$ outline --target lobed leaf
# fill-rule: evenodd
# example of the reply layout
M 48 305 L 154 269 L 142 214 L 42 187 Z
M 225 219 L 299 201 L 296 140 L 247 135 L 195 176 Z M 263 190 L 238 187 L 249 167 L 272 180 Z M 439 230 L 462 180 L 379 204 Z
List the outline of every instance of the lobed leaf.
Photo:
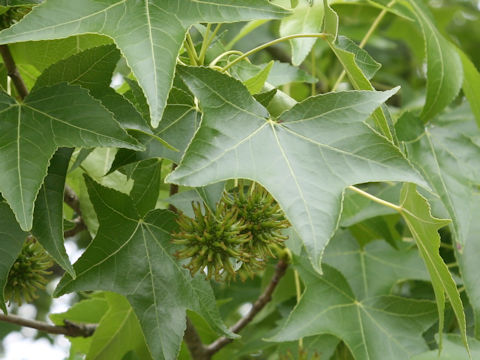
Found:
M 189 186 L 201 186 L 231 178 L 247 178 L 259 182 L 275 197 L 305 245 L 311 262 L 318 269 L 324 248 L 337 227 L 341 210 L 344 188 L 352 184 L 373 181 L 409 181 L 426 184 L 394 145 L 376 133 L 363 122 L 380 104 L 393 94 L 395 90 L 384 92 L 356 91 L 326 94 L 307 99 L 281 115 L 278 122 L 271 120 L 265 108 L 255 101 L 241 83 L 227 76 L 209 69 L 181 67 L 179 71 L 183 79 L 200 102 L 203 112 L 203 119 L 200 127 L 188 148 L 179 167 L 167 177 L 166 181 Z
M 267 19 L 283 17 L 289 13 L 285 10 L 270 4 L 265 0 L 212 0 L 208 2 L 196 0 L 179 0 L 158 2 L 131 0 L 77 0 L 73 2 L 68 0 L 47 0 L 35 8 L 20 22 L 0 33 L 0 44 L 11 43 L 34 40 L 48 40 L 64 38 L 75 35 L 90 33 L 105 35 L 113 39 L 124 55 L 144 92 L 149 104 L 152 127 L 157 127 L 162 116 L 173 80 L 176 60 L 187 31 L 192 25 L 202 22 L 225 22 L 244 21 L 263 18 Z

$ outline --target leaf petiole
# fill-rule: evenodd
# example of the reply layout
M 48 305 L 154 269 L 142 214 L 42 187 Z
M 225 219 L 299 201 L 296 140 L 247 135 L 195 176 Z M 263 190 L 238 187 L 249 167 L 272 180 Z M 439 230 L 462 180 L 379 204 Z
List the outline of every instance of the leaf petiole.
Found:
M 245 53 L 231 62 L 226 65 L 222 70 L 224 72 L 234 65 L 251 55 L 273 45 L 289 40 L 297 38 L 318 38 L 325 39 L 330 35 L 323 33 L 314 33 L 310 34 L 295 34 L 282 37 L 263 44 Z
M 379 198 L 354 186 L 348 186 L 348 190 L 349 189 L 373 201 L 377 203 L 393 209 L 399 212 L 402 212 L 403 208 L 403 207 L 394 204 Z

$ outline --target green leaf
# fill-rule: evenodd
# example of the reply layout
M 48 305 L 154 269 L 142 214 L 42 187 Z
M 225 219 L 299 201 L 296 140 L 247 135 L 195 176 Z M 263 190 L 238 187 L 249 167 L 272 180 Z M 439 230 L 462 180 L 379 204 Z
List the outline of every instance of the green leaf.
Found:
M 277 89 L 275 88 L 272 89 L 255 95 L 254 96 L 254 97 L 262 106 L 267 107 L 277 93 Z
M 453 120 L 437 120 L 434 124 L 426 126 L 423 133 L 412 141 L 405 143 L 409 158 L 422 173 L 431 186 L 439 196 L 448 213 L 449 217 L 453 220 L 452 231 L 454 238 L 458 245 L 463 246 L 466 242 L 468 231 L 474 219 L 471 215 L 473 204 L 472 193 L 480 183 L 480 131 L 473 121 L 466 119 L 461 115 L 453 114 Z
M 405 184 L 402 189 L 401 194 L 401 213 L 405 220 L 410 231 L 416 242 L 420 253 L 430 274 L 431 279 L 437 303 L 439 317 L 440 349 L 442 344 L 441 335 L 443 331 L 444 323 L 445 295 L 446 295 L 454 311 L 465 346 L 468 348 L 466 333 L 466 322 L 461 299 L 454 280 L 442 258 L 439 253 L 440 243 L 439 229 L 447 225 L 451 221 L 439 219 L 432 217 L 428 202 L 417 192 L 415 184 Z
M 282 114 L 278 123 L 271 120 L 266 109 L 254 100 L 242 84 L 228 76 L 209 69 L 181 67 L 180 72 L 184 80 L 198 99 L 203 110 L 203 120 L 179 167 L 167 177 L 166 181 L 189 186 L 201 186 L 231 178 L 245 178 L 254 180 L 265 186 L 278 202 L 306 246 L 310 260 L 318 268 L 323 250 L 336 228 L 339 220 L 344 189 L 349 185 L 372 181 L 410 181 L 424 184 L 423 180 L 411 167 L 396 147 L 373 131 L 363 121 L 396 90 L 385 92 L 349 92 L 325 94 L 308 99 Z
M 170 240 L 170 232 L 176 229 L 175 215 L 167 210 L 155 210 L 150 212 L 142 219 L 136 210 L 132 199 L 126 195 L 100 185 L 86 177 L 89 195 L 99 219 L 100 227 L 95 238 L 82 256 L 74 265 L 77 276 L 74 280 L 67 274 L 63 277 L 55 292 L 57 296 L 68 292 L 87 290 L 100 290 L 113 291 L 126 296 L 139 319 L 150 351 L 154 359 L 174 359 L 179 350 L 185 328 L 185 309 L 191 309 L 199 313 L 213 326 L 224 333 L 229 333 L 221 321 L 215 305 L 215 300 L 209 284 L 203 276 L 191 277 L 187 270 L 180 266 L 172 254 L 175 249 Z
M 462 62 L 464 75 L 463 80 L 463 90 L 465 95 L 469 102 L 472 111 L 475 116 L 477 123 L 478 127 L 480 127 L 480 102 L 477 100 L 480 99 L 480 74 L 475 66 L 464 52 L 457 48 L 457 50 L 460 56 Z
M 327 34 L 331 35 L 331 41 L 333 42 L 336 40 L 338 32 L 339 19 L 337 14 L 336 13 L 330 6 L 328 0 L 323 0 L 324 9 L 325 15 L 324 14 L 323 32 Z
M 74 85 L 78 85 L 89 90 L 92 96 L 101 101 L 102 105 L 104 106 L 114 114 L 115 118 L 124 128 L 141 130 L 148 133 L 151 132 L 145 121 L 132 104 L 109 86 L 112 78 L 113 73 L 121 56 L 119 50 L 113 45 L 105 45 L 86 50 L 54 64 L 47 68 L 38 78 L 32 91 L 37 90 L 42 87 L 51 86 L 63 82 L 67 82 Z
M 434 350 L 421 354 L 415 356 L 410 359 L 413 360 L 467 360 L 471 359 L 468 354 L 463 344 L 460 336 L 456 334 L 446 334 L 445 337 L 443 349 L 441 353 L 439 354 L 438 350 Z M 471 353 L 474 359 L 480 358 L 480 342 L 474 339 L 469 338 L 469 342 L 471 350 Z
M 134 181 L 134 185 L 130 193 L 130 195 L 140 215 L 143 216 L 150 210 L 154 208 L 157 202 L 159 196 L 160 186 L 160 176 L 161 164 L 158 159 L 149 159 L 151 160 L 140 161 L 135 166 L 131 176 Z
M 293 340 L 308 336 L 324 334 L 331 334 L 343 340 L 352 353 L 356 360 L 380 359 L 399 360 L 409 359 L 412 355 L 428 350 L 427 346 L 421 335 L 436 320 L 434 303 L 429 301 L 415 300 L 393 296 L 382 296 L 372 297 L 361 300 L 356 298 L 342 274 L 328 265 L 324 265 L 324 272 L 323 276 L 316 274 L 302 263 L 300 274 L 305 281 L 305 290 L 299 302 L 278 334 L 270 340 L 279 342 Z
M 310 5 L 305 2 L 303 2 L 293 10 L 293 14 L 281 20 L 279 31 L 282 37 L 290 35 L 307 33 L 308 34 L 321 32 L 324 13 L 324 8 L 320 1 L 317 1 Z M 311 50 L 317 39 L 313 38 L 299 38 L 290 40 L 290 43 L 292 51 L 292 63 L 297 66 L 303 62 Z
M 73 149 L 69 148 L 59 148 L 50 161 L 50 165 L 48 169 L 48 174 L 38 194 L 35 205 L 32 233 L 42 246 L 52 257 L 57 263 L 74 277 L 75 273 L 68 257 L 64 246 L 63 207 L 64 191 L 66 175 L 70 159 Z
M 358 45 L 348 38 L 344 36 L 339 36 L 335 44 L 338 49 L 341 49 L 347 52 L 354 54 L 354 60 L 361 72 L 367 79 L 367 80 L 371 80 L 375 74 L 380 68 L 381 64 L 376 61 L 372 58 L 368 52 L 358 46 Z
M 51 86 L 63 82 L 67 82 L 71 84 L 75 84 L 90 90 L 93 97 L 99 94 L 107 87 L 109 87 L 115 67 L 121 56 L 119 50 L 113 45 L 105 45 L 103 46 L 95 47 L 73 55 L 52 65 L 42 72 L 38 78 L 32 91 L 38 90 L 38 88 Z
M 266 81 L 270 85 L 276 87 L 295 82 L 301 82 L 314 83 L 318 81 L 317 79 L 305 71 L 290 64 L 278 61 L 273 61 L 273 65 L 271 68 Z M 245 83 L 245 81 L 254 76 L 270 65 L 270 62 L 265 64 L 257 65 L 247 62 L 241 62 L 234 65 L 231 69 L 230 73 L 235 77 Z M 266 91 L 266 86 L 262 89 Z
M 273 66 L 268 76 L 267 81 L 270 84 L 276 87 L 294 82 L 316 83 L 318 80 L 314 77 L 305 71 L 299 68 L 293 66 L 288 63 L 279 62 L 275 60 Z
M 342 273 L 345 277 L 357 298 L 361 300 L 370 297 L 390 294 L 390 290 L 400 280 L 412 279 L 429 281 L 429 277 L 421 260 L 417 251 L 412 248 L 400 250 L 396 250 L 384 241 L 374 241 L 361 248 L 356 240 L 346 231 L 337 233 L 326 249 L 324 257 L 324 262 L 334 267 Z
M 337 38 L 337 42 L 328 41 L 328 43 L 345 70 L 351 83 L 355 89 L 360 90 L 374 90 L 374 89 L 369 80 L 368 75 L 372 76 L 378 68 L 376 61 L 372 58 L 362 49 L 361 49 L 349 39 L 341 36 Z M 384 111 L 380 108 L 374 111 L 373 117 L 378 128 L 388 139 L 393 140 L 391 128 Z
M 48 162 L 58 147 L 124 147 L 132 149 L 143 148 L 121 128 L 108 111 L 89 95 L 88 91 L 76 86 L 71 86 L 64 83 L 30 93 L 21 104 L 4 93 L 0 93 L 0 111 L 2 115 L 0 122 L 0 158 L 6 159 L 0 163 L 0 191 L 12 208 L 22 229 L 27 230 L 32 228 L 33 205 L 43 180 L 47 173 Z
M 145 146 L 146 150 L 142 152 L 124 149 L 120 149 L 117 154 L 114 162 L 110 171 L 111 172 L 125 165 L 139 161 L 154 158 L 167 158 L 175 163 L 179 163 L 200 122 L 200 113 L 196 110 L 193 97 L 181 89 L 174 87 L 170 93 L 168 103 L 164 113 L 163 119 L 158 128 L 153 130 L 154 135 L 160 137 L 180 151 L 174 151 L 166 147 L 151 136 L 139 133 L 134 136 Z
M 480 337 L 480 279 L 478 275 L 478 261 L 480 257 L 480 240 L 478 235 L 480 234 L 480 223 L 478 220 L 480 217 L 480 197 L 478 193 L 473 195 L 472 194 L 474 207 L 471 210 L 471 217 L 476 220 L 473 221 L 468 233 L 465 246 L 460 253 L 457 249 L 455 253 L 459 266 L 466 292 L 470 303 L 474 312 L 475 332 L 475 336 L 478 340 Z
M 12 212 L 8 205 L 4 201 L 0 201 L 0 250 L 0 308 L 7 314 L 7 310 L 5 304 L 5 300 L 4 289 L 7 282 L 9 271 L 20 253 L 23 245 L 28 234 L 22 231 L 18 225 Z
M 255 94 L 259 93 L 262 89 L 273 65 L 275 63 L 271 60 L 265 67 L 254 76 L 245 81 L 244 83 L 247 88 L 251 94 Z
M 155 128 L 159 124 L 167 99 L 168 93 L 172 84 L 177 55 L 184 40 L 186 31 L 194 24 L 202 22 L 222 22 L 243 21 L 264 18 L 268 19 L 281 17 L 289 13 L 285 10 L 270 4 L 264 0 L 214 0 L 207 2 L 195 0 L 182 0 L 154 3 L 144 0 L 114 0 L 110 1 L 80 0 L 73 2 L 66 0 L 49 0 L 34 8 L 31 13 L 14 26 L 0 33 L 0 44 L 34 40 L 47 40 L 63 38 L 78 34 L 95 33 L 105 35 L 112 38 L 124 55 L 128 63 L 143 89 L 149 104 L 152 124 Z
M 436 27 L 429 11 L 423 1 L 413 0 L 406 0 L 409 8 L 412 12 L 422 30 L 425 42 L 427 61 L 427 91 L 425 104 L 420 118 L 425 122 L 441 112 L 446 106 L 450 104 L 461 88 L 463 79 L 462 62 L 454 46 L 447 41 L 440 33 Z
M 131 306 L 125 297 L 114 293 L 107 292 L 103 294 L 108 306 L 108 310 L 101 319 L 96 330 L 92 338 L 90 347 L 85 360 L 98 360 L 121 359 L 124 355 L 130 351 L 134 351 L 139 358 L 147 360 L 152 359 L 145 342 L 144 336 L 138 320 Z
M 20 65 L 27 64 L 33 65 L 38 71 L 42 72 L 51 65 L 63 59 L 65 59 L 73 55 L 90 48 L 113 43 L 111 39 L 104 36 L 100 36 L 95 34 L 85 34 L 87 35 L 74 36 L 64 39 L 45 41 L 33 41 L 11 44 L 9 46 L 16 63 Z
M 69 309 L 65 312 L 48 315 L 55 325 L 63 326 L 65 320 L 81 324 L 98 324 L 108 309 L 108 305 L 107 303 L 101 294 L 95 294 L 94 297 L 76 303 Z M 70 337 L 71 346 L 70 353 L 73 354 L 87 354 L 90 348 L 93 336 L 85 338 L 81 337 Z

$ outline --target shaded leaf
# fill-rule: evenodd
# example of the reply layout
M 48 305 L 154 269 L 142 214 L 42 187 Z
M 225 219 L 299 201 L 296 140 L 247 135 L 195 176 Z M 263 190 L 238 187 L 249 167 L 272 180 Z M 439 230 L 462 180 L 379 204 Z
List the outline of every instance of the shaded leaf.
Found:
M 424 182 L 393 145 L 372 130 L 363 121 L 394 92 L 356 92 L 332 93 L 310 98 L 282 114 L 278 122 L 271 121 L 267 110 L 254 100 L 239 81 L 209 69 L 181 67 L 180 72 L 184 80 L 198 99 L 203 111 L 203 120 L 179 167 L 167 177 L 167 181 L 189 186 L 201 186 L 231 178 L 245 178 L 254 180 L 265 186 L 278 202 L 306 246 L 310 260 L 318 269 L 323 249 L 336 229 L 339 219 L 344 188 L 351 184 L 385 180 Z
M 179 163 L 200 122 L 200 115 L 195 107 L 193 97 L 189 94 L 182 90 L 175 87 L 171 90 L 169 97 L 169 101 L 164 113 L 162 121 L 157 129 L 152 130 L 154 135 L 160 137 L 179 151 L 174 151 L 168 148 L 151 136 L 139 133 L 134 135 L 145 147 L 146 151 L 135 151 L 124 149 L 120 149 L 117 154 L 110 170 L 111 172 L 125 165 L 139 161 L 154 158 L 165 158 L 177 163 Z
M 50 165 L 48 169 L 48 174 L 38 194 L 35 204 L 32 233 L 42 246 L 52 257 L 58 264 L 73 276 L 75 276 L 74 271 L 66 252 L 64 245 L 64 228 L 63 209 L 64 191 L 66 175 L 70 159 L 73 149 L 69 148 L 59 148 L 50 161 Z
M 273 89 L 268 91 L 262 92 L 258 94 L 254 95 L 254 97 L 262 106 L 267 107 L 275 95 L 278 89 L 274 88 Z
M 28 234 L 22 231 L 18 225 L 12 212 L 8 205 L 4 201 L 0 201 L 0 262 L 0 308 L 7 314 L 7 310 L 5 304 L 5 300 L 4 289 L 7 283 L 8 275 L 11 268 L 21 251 L 23 245 Z
M 158 159 L 151 159 L 149 160 L 141 161 L 136 164 L 134 168 L 131 176 L 134 181 L 133 187 L 130 193 L 130 195 L 140 215 L 143 216 L 156 205 L 160 190 L 160 180 L 161 164 Z
M 9 47 L 17 64 L 32 64 L 38 71 L 42 72 L 51 65 L 63 59 L 65 59 L 73 55 L 90 48 L 113 43 L 111 39 L 104 36 L 100 36 L 95 34 L 85 34 L 87 35 L 73 36 L 63 39 L 44 41 L 32 41 L 10 44 Z
M 124 128 L 135 129 L 147 132 L 151 132 L 145 121 L 132 104 L 109 86 L 112 78 L 113 73 L 121 56 L 119 50 L 113 45 L 105 45 L 86 50 L 56 63 L 47 68 L 38 78 L 32 91 L 34 91 L 40 88 L 57 84 L 63 82 L 67 82 L 71 84 L 78 85 L 89 90 L 91 95 L 102 102 L 105 107 L 113 113 L 116 119 Z

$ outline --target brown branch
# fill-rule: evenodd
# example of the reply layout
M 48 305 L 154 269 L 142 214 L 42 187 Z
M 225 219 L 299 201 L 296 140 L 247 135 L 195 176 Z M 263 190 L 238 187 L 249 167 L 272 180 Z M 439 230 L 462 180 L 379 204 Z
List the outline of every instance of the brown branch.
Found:
M 83 220 L 82 217 L 76 217 L 73 221 L 75 224 L 75 226 L 71 229 L 64 232 L 64 238 L 68 238 L 71 237 L 84 230 L 87 228 L 86 225 Z
M 169 195 L 172 196 L 177 193 L 178 193 L 179 188 L 177 184 L 170 184 L 170 186 Z M 171 203 L 169 206 L 169 210 L 174 211 L 172 212 L 177 212 L 177 209 Z M 173 172 L 177 166 L 177 165 L 173 163 L 171 171 Z
M 69 185 L 65 185 L 64 194 L 64 201 L 68 206 L 74 210 L 78 217 L 82 215 L 80 206 L 80 202 L 78 197 L 71 187 L 67 186 Z
M 281 278 L 285 275 L 288 265 L 287 261 L 281 260 L 277 263 L 275 272 L 270 282 L 263 292 L 253 305 L 250 311 L 234 325 L 230 329 L 231 332 L 238 333 L 251 322 L 254 318 L 265 306 L 270 300 L 271 302 L 272 295 L 278 284 Z M 206 347 L 206 352 L 208 356 L 208 359 L 222 348 L 234 340 L 223 336 L 218 339 Z
M 53 325 L 43 322 L 32 320 L 27 319 L 14 315 L 8 315 L 0 314 L 0 321 L 6 322 L 18 325 L 35 329 L 52 334 L 56 334 L 65 335 L 71 337 L 91 337 L 96 329 L 97 325 L 93 324 L 79 324 L 64 320 L 64 325 L 62 326 Z
M 11 78 L 19 96 L 23 100 L 27 96 L 29 92 L 17 68 L 10 51 L 7 45 L 0 45 L 0 52 L 7 71 L 8 76 Z
M 212 357 L 207 353 L 207 350 L 193 324 L 187 316 L 186 329 L 184 335 L 184 340 L 193 359 L 196 360 L 208 360 Z
M 80 206 L 80 202 L 78 197 L 74 191 L 67 185 L 65 185 L 64 194 L 64 201 L 69 207 L 73 209 L 77 216 L 73 221 L 75 224 L 74 228 L 64 232 L 64 237 L 66 238 L 71 237 L 82 231 L 86 229 L 86 225 L 83 220 Z

